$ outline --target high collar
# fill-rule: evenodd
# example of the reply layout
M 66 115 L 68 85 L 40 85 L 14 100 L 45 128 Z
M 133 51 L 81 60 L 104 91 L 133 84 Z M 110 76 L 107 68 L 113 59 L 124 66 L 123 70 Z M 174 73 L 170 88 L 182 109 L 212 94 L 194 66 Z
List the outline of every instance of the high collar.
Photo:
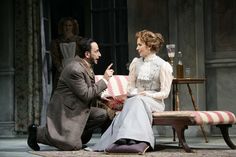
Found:
M 144 58 L 143 59 L 144 62 L 148 62 L 154 60 L 156 57 L 157 59 L 157 57 L 156 53 L 152 53 L 150 54 Z

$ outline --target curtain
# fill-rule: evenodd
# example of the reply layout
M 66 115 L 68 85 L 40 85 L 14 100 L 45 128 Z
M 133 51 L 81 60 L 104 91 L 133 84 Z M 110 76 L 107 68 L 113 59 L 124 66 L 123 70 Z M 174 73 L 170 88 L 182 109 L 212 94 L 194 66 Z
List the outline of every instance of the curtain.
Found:
M 32 123 L 39 124 L 40 120 L 42 89 L 41 90 L 42 82 L 42 75 L 41 62 L 40 37 L 40 0 L 15 0 L 15 130 L 18 132 L 23 132 L 27 131 L 27 126 Z

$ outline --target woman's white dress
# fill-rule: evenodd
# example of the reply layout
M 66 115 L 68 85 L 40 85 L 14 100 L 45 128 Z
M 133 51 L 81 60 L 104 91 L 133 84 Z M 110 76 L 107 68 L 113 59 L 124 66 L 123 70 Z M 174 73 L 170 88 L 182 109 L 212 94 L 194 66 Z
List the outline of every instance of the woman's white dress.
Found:
M 152 128 L 152 112 L 157 111 L 164 111 L 165 108 L 164 99 L 168 97 L 171 88 L 172 78 L 173 80 L 172 72 L 172 68 L 169 63 L 165 61 L 155 54 L 152 54 L 145 58 L 134 58 L 130 66 L 128 89 L 127 89 L 129 94 L 134 96 L 131 97 L 126 100 L 122 111 L 116 115 L 109 127 L 101 137 L 98 143 L 90 148 L 94 151 L 103 151 L 110 145 L 116 141 L 122 138 L 133 139 L 139 141 L 144 141 L 149 143 L 152 148 L 154 148 L 154 136 Z M 143 91 L 145 93 L 144 95 L 134 95 Z

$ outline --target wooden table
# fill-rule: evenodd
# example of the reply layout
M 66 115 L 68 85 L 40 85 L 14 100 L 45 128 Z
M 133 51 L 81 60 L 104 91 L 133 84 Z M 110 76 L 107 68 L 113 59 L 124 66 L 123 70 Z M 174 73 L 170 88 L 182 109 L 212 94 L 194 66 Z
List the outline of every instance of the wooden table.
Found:
M 207 79 L 203 78 L 174 78 L 172 84 L 173 88 L 172 92 L 173 100 L 172 99 L 173 103 L 173 110 L 175 111 L 179 111 L 180 109 L 179 92 L 178 85 L 185 84 L 187 85 L 190 97 L 191 97 L 191 100 L 195 111 L 199 111 L 199 107 L 198 106 L 195 102 L 194 95 L 193 97 L 192 91 L 190 85 L 191 84 L 198 84 L 205 83 L 203 82 Z M 208 143 L 207 137 L 204 129 L 202 125 L 200 125 L 202 133 L 203 133 L 206 143 Z M 175 140 L 175 130 L 174 132 L 174 142 Z

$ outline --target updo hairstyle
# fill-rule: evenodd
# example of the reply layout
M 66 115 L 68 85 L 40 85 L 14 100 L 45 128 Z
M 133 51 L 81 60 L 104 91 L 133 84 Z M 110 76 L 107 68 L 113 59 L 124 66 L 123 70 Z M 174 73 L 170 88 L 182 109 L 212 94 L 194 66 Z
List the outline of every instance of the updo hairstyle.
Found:
M 136 39 L 138 39 L 139 38 L 141 42 L 145 43 L 146 46 L 150 47 L 151 52 L 152 51 L 159 52 L 160 49 L 163 45 L 164 44 L 164 40 L 163 36 L 159 33 L 154 33 L 148 30 L 143 30 L 136 33 Z

